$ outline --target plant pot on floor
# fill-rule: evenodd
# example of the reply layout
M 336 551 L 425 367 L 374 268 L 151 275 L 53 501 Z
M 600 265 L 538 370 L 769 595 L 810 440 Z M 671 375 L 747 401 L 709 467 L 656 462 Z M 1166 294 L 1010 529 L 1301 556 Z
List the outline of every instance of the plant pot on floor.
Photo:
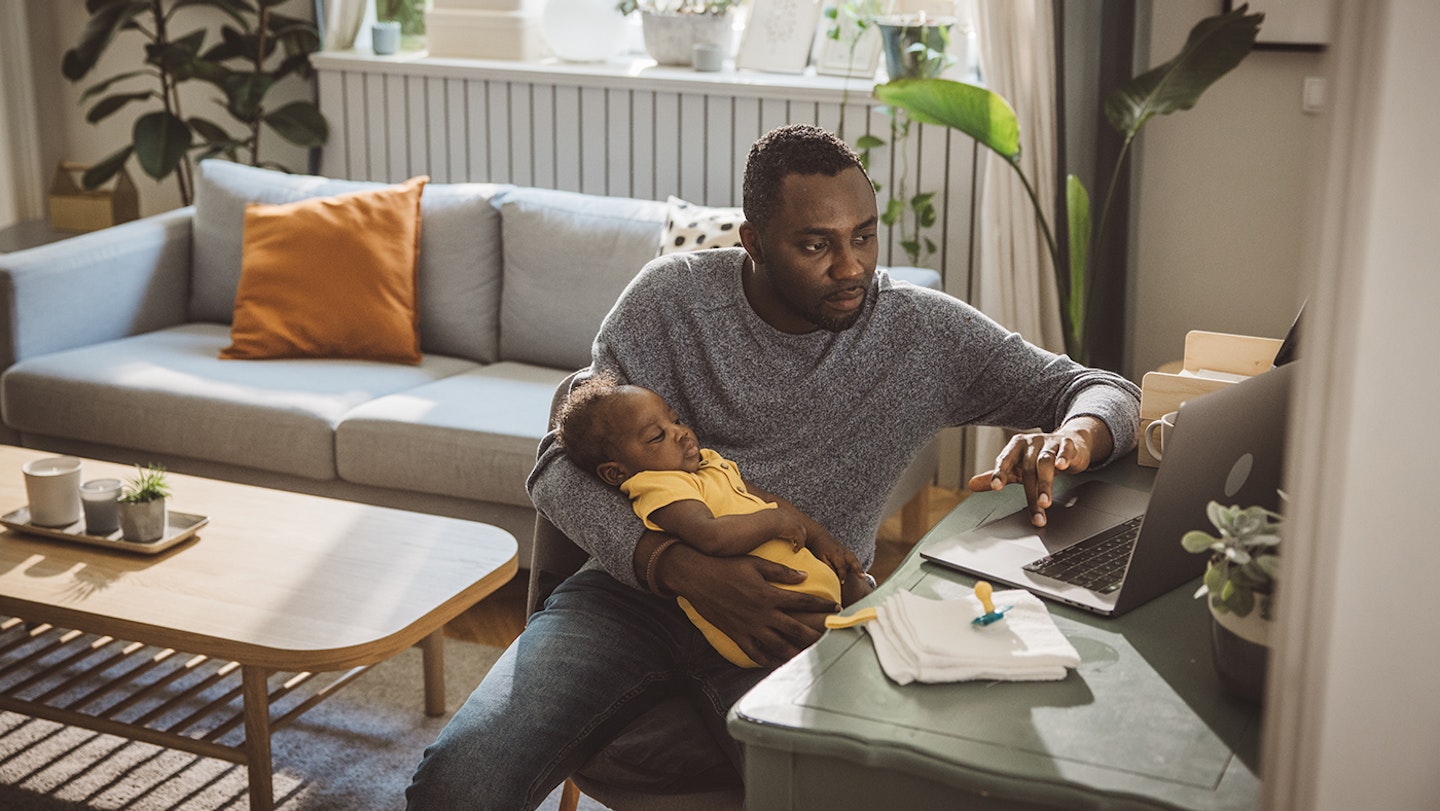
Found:
M 121 502 L 119 506 L 119 514 L 122 536 L 125 541 L 144 543 L 157 541 L 163 537 L 167 524 L 167 510 L 166 499 L 157 499 L 144 502 Z
M 642 12 L 642 31 L 646 52 L 660 65 L 689 66 L 693 64 L 694 46 L 698 44 L 719 45 L 723 54 L 729 55 L 732 51 L 733 21 L 730 14 L 685 13 L 664 13 Z

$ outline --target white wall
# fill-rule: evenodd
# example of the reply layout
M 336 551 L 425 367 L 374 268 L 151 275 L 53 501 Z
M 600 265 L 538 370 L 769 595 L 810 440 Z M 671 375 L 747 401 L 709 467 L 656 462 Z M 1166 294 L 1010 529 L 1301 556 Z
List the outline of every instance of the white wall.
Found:
M 1135 270 L 1131 301 L 1133 312 L 1128 371 L 1134 379 L 1183 354 L 1184 333 L 1194 328 L 1281 338 L 1302 302 L 1303 250 L 1302 224 L 1316 184 L 1314 167 L 1327 116 L 1301 112 L 1302 79 L 1323 73 L 1323 54 L 1258 50 L 1208 90 L 1194 109 L 1151 119 L 1139 138 Z M 1219 11 L 1216 0 L 1163 0 L 1151 4 L 1150 58 L 1158 64 L 1178 53 L 1194 23 Z
M 1440 111 L 1433 102 L 1440 77 L 1440 51 L 1433 40 L 1440 27 L 1440 5 L 1431 0 L 1375 0 L 1338 4 L 1336 143 L 1318 167 L 1329 169 L 1323 216 L 1309 223 L 1315 243 L 1314 310 L 1307 309 L 1308 347 L 1313 350 L 1292 441 L 1293 492 L 1298 508 L 1286 545 L 1281 612 L 1283 640 L 1272 679 L 1263 763 L 1268 807 L 1293 809 L 1435 809 L 1440 793 L 1440 705 L 1433 686 L 1440 669 L 1440 613 L 1435 604 L 1434 573 L 1440 564 L 1432 493 L 1433 461 L 1428 446 L 1440 384 L 1432 373 L 1440 347 L 1434 304 L 1440 300 L 1440 166 L 1432 152 Z

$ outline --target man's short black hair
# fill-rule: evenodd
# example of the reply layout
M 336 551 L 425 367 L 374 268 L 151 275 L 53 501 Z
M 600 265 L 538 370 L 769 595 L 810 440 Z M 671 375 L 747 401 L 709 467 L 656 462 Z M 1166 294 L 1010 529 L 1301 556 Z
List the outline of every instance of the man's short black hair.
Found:
M 792 124 L 771 130 L 752 145 L 747 160 L 743 181 L 743 209 L 747 221 L 757 230 L 763 230 L 779 205 L 780 187 L 785 176 L 792 174 L 821 174 L 832 177 L 851 167 L 865 171 L 858 154 L 845 142 L 830 132 L 810 125 Z

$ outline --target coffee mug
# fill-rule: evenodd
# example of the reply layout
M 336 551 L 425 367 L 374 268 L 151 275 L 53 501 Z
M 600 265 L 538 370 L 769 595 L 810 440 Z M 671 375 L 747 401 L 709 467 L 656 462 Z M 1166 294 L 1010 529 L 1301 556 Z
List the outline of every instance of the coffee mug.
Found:
M 34 525 L 47 527 L 65 527 L 80 520 L 82 507 L 80 494 L 81 460 L 73 456 L 60 456 L 33 460 L 22 466 L 29 504 L 30 520 Z
M 1179 411 L 1171 411 L 1148 424 L 1144 432 L 1144 439 L 1147 450 L 1157 461 L 1162 459 L 1163 451 L 1171 436 Z

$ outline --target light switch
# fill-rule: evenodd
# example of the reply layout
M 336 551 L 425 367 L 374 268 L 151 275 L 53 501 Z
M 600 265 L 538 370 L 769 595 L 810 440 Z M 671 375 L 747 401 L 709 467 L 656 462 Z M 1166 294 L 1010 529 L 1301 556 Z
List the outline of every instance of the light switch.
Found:
M 1302 100 L 1302 111 L 1309 114 L 1317 114 L 1323 110 L 1326 104 L 1327 88 L 1326 78 L 1319 76 L 1308 76 L 1303 79 Z

